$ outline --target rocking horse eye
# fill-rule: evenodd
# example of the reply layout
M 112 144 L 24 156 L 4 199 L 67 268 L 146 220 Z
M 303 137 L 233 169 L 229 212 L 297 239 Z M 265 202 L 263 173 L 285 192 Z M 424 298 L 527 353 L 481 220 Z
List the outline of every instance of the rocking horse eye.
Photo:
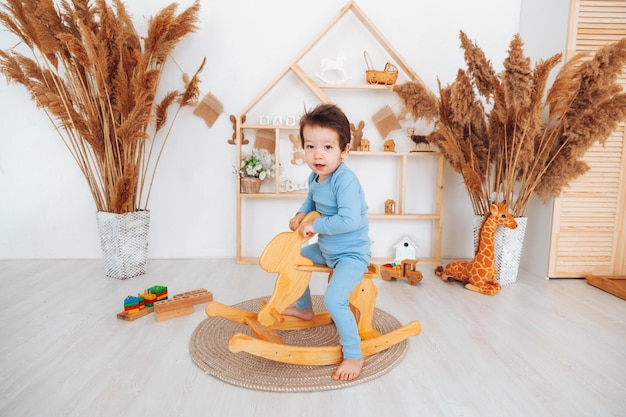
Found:
M 502 214 L 501 216 L 502 218 L 506 218 L 506 214 Z

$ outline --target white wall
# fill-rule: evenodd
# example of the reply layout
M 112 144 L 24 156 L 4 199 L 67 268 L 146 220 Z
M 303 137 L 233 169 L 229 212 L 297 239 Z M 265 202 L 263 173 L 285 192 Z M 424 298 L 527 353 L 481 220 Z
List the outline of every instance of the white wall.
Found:
M 233 133 L 228 114 L 238 114 L 320 31 L 345 3 L 337 0 L 318 0 L 302 12 L 302 3 L 288 0 L 243 0 L 215 2 L 204 0 L 202 4 L 200 30 L 181 43 L 174 53 L 175 60 L 185 71 L 192 72 L 205 55 L 208 62 L 202 76 L 201 92 L 211 92 L 223 102 L 225 112 L 210 130 L 189 109 L 179 116 L 160 166 L 150 203 L 151 217 L 149 257 L 233 257 L 235 252 L 235 179 L 232 173 L 235 147 L 226 143 Z M 19 258 L 97 258 L 101 256 L 94 214 L 95 208 L 81 174 L 44 114 L 36 108 L 22 87 L 0 82 L 0 113 L 3 117 L 0 138 L 0 259 Z M 445 84 L 453 81 L 457 69 L 464 66 L 458 35 L 461 29 L 476 41 L 499 72 L 512 36 L 520 30 L 528 47 L 527 53 L 533 61 L 563 51 L 566 27 L 567 1 L 516 0 L 512 1 L 488 0 L 473 1 L 451 0 L 436 2 L 405 0 L 361 0 L 356 2 L 432 90 L 436 90 L 438 78 Z M 446 168 L 443 253 L 445 257 L 466 257 L 471 255 L 471 209 L 460 177 Z M 140 33 L 144 33 L 145 20 L 171 1 L 153 0 L 149 2 L 127 2 Z M 178 83 L 183 73 L 172 62 L 165 78 L 164 90 Z M 0 34 L 0 48 L 11 48 L 17 42 L 3 30 Z M 549 216 L 542 216 L 535 230 L 544 231 L 549 227 Z M 188 6 L 192 0 L 181 0 L 181 6 Z M 537 233 L 542 244 L 546 239 L 543 233 Z
M 539 59 L 545 59 L 559 52 L 565 54 L 569 13 L 569 0 L 553 0 L 549 2 L 542 0 L 523 0 L 522 5 L 519 32 L 525 44 L 525 53 L 535 61 Z M 548 256 L 551 228 L 551 219 L 553 202 L 552 198 L 544 204 L 536 195 L 529 206 L 527 213 L 528 221 L 522 256 L 520 263 L 521 267 L 537 276 L 547 278 L 548 264 Z M 549 86 L 561 64 L 550 73 Z

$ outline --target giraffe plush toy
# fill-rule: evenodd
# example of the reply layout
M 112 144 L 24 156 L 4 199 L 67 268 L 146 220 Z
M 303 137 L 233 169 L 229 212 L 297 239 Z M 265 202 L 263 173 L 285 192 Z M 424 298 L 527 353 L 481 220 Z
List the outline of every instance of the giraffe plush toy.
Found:
M 448 263 L 445 267 L 439 266 L 435 269 L 435 274 L 441 277 L 442 280 L 450 282 L 454 279 L 466 283 L 465 288 L 487 295 L 492 295 L 501 290 L 501 285 L 496 282 L 495 255 L 495 243 L 494 238 L 497 227 L 501 225 L 513 229 L 517 228 L 517 223 L 514 218 L 508 211 L 506 207 L 506 202 L 502 202 L 498 204 L 491 204 L 490 208 L 490 212 L 486 217 L 481 227 L 477 246 L 474 259 L 470 261 L 455 261 Z

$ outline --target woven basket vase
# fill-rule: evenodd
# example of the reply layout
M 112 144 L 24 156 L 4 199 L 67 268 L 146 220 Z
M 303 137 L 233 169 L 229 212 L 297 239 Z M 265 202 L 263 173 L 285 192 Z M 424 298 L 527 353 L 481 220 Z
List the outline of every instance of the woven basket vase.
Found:
M 98 211 L 96 215 L 102 250 L 106 276 L 118 279 L 125 279 L 144 274 L 146 270 L 150 211 L 145 210 L 120 214 Z
M 261 185 L 261 181 L 259 178 L 251 177 L 242 177 L 240 180 L 240 187 L 241 193 L 252 194 L 259 193 Z
M 515 283 L 517 278 L 527 222 L 527 217 L 516 217 L 515 219 L 518 225 L 517 229 L 510 229 L 500 225 L 496 230 L 495 235 L 495 267 L 497 271 L 496 281 L 503 286 Z M 479 232 L 484 219 L 481 215 L 473 215 L 473 228 L 474 248 L 477 247 Z

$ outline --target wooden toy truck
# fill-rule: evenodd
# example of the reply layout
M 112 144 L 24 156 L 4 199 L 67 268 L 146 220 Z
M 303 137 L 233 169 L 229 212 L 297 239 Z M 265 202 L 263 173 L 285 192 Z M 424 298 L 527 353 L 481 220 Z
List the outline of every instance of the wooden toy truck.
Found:
M 380 271 L 382 279 L 389 282 L 392 278 L 401 279 L 406 279 L 410 285 L 416 285 L 422 280 L 423 276 L 421 271 L 416 270 L 417 260 L 406 259 L 402 260 L 400 265 L 394 264 L 386 264 L 380 267 Z

